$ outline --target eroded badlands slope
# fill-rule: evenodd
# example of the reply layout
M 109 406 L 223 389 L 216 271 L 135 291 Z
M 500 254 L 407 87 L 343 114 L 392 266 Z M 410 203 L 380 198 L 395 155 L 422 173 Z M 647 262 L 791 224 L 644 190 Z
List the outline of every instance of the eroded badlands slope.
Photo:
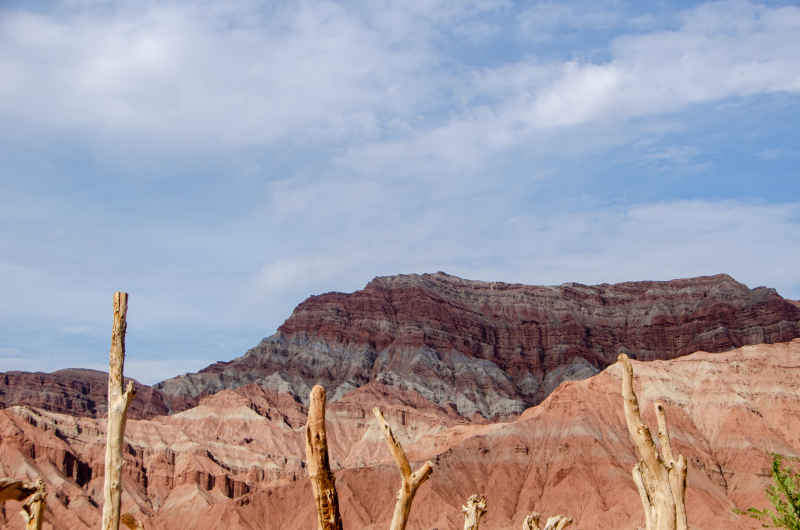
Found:
M 375 529 L 388 527 L 399 477 L 369 410 L 379 404 L 401 437 L 415 468 L 423 459 L 432 459 L 436 466 L 430 481 L 421 487 L 413 508 L 410 528 L 458 528 L 463 524 L 459 507 L 470 493 L 486 493 L 490 507 L 483 526 L 489 529 L 518 528 L 529 510 L 573 515 L 578 529 L 613 528 L 627 530 L 643 526 L 642 512 L 630 473 L 635 458 L 622 417 L 619 367 L 615 365 L 588 379 L 564 383 L 546 399 L 511 422 L 470 424 L 450 409 L 435 404 L 416 393 L 373 383 L 349 393 L 329 407 L 329 435 L 346 528 Z M 124 508 L 147 520 L 148 528 L 305 530 L 314 527 L 312 497 L 302 464 L 304 408 L 290 396 L 252 386 L 205 397 L 198 406 L 175 415 L 128 422 Z M 716 354 L 701 352 L 668 361 L 635 362 L 636 384 L 646 417 L 652 424 L 652 400 L 665 400 L 675 447 L 689 459 L 688 508 L 691 527 L 709 530 L 758 527 L 732 513 L 732 507 L 764 506 L 763 490 L 768 481 L 769 451 L 800 456 L 800 341 L 750 346 Z M 41 474 L 49 484 L 48 528 L 95 528 L 100 516 L 104 441 L 103 422 L 24 407 L 11 407 L 0 412 L 0 475 L 34 478 Z M 0 518 L 2 527 L 22 528 L 17 505 L 8 502 Z

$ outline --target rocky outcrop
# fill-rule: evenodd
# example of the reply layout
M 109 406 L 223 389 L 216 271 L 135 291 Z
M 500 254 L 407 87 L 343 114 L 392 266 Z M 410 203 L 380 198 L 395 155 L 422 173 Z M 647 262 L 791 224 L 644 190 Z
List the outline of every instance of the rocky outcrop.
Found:
M 487 495 L 490 509 L 482 521 L 486 528 L 519 528 L 526 513 L 545 510 L 571 515 L 577 528 L 614 528 L 630 530 L 644 526 L 641 505 L 630 472 L 636 458 L 623 418 L 619 365 L 615 365 L 590 379 L 563 383 L 543 402 L 510 422 L 475 424 L 409 390 L 369 383 L 330 404 L 327 417 L 332 469 L 336 475 L 345 528 L 386 529 L 400 477 L 369 409 L 379 405 L 394 428 L 414 467 L 429 458 L 435 464 L 434 473 L 415 498 L 409 526 L 413 528 L 456 528 L 462 525 L 461 503 L 476 490 Z M 124 511 L 132 512 L 151 529 L 257 528 L 291 530 L 313 528 L 315 518 L 313 500 L 303 464 L 305 409 L 292 397 L 253 385 L 202 399 L 199 405 L 182 413 L 145 420 L 130 420 L 126 431 Z M 788 343 L 748 346 L 717 354 L 700 352 L 669 361 L 635 362 L 636 386 L 646 421 L 653 424 L 652 403 L 657 399 L 666 403 L 674 449 L 689 460 L 687 505 L 690 527 L 710 530 L 758 528 L 758 522 L 733 514 L 733 508 L 765 507 L 764 489 L 769 481 L 770 452 L 800 456 L 800 339 Z M 105 423 L 97 419 L 64 415 L 26 407 L 11 407 L 0 412 L 0 475 L 29 479 L 44 476 L 49 492 L 45 528 L 89 529 L 98 525 Z M 0 514 L 0 527 L 21 529 L 17 503 L 9 502 Z
M 65 413 L 78 416 L 101 417 L 106 415 L 107 407 L 108 376 L 106 372 L 84 369 L 66 369 L 50 373 L 13 371 L 0 373 L 0 408 L 16 405 L 27 405 L 45 410 Z M 168 409 L 161 393 L 148 386 L 135 382 L 137 397 L 130 407 L 128 414 L 130 418 L 144 418 L 168 413 Z
M 173 378 L 156 385 L 174 411 L 194 405 L 199 397 L 225 389 L 253 383 L 304 399 L 313 383 L 324 383 L 332 400 L 371 381 L 413 390 L 435 403 L 455 410 L 464 417 L 499 417 L 517 414 L 529 406 L 540 402 L 562 381 L 589 377 L 614 362 L 619 351 L 627 351 L 640 360 L 671 359 L 699 350 L 722 352 L 742 345 L 786 341 L 800 336 L 800 309 L 767 287 L 751 289 L 726 275 L 720 275 L 660 282 L 633 282 L 590 286 L 573 283 L 547 287 L 466 280 L 442 273 L 377 277 L 359 292 L 315 295 L 300 304 L 277 332 L 236 360 L 214 364 L 197 373 Z

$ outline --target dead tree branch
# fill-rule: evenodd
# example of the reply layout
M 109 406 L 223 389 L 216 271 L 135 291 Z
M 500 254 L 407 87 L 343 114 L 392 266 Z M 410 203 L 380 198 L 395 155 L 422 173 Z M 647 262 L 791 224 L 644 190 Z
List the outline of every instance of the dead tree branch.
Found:
M 337 493 L 333 474 L 330 469 L 325 422 L 325 408 L 326 396 L 325 389 L 319 385 L 315 385 L 311 390 L 306 432 L 306 455 L 309 477 L 311 481 L 317 510 L 319 530 L 342 530 L 342 524 Z
M 414 496 L 419 486 L 427 480 L 432 472 L 433 465 L 429 460 L 420 469 L 412 473 L 411 468 L 404 450 L 386 421 L 379 408 L 375 407 L 373 412 L 383 432 L 390 451 L 401 473 L 402 483 L 399 490 L 391 523 L 390 530 L 404 530 L 406 526 Z
M 630 437 L 636 448 L 639 460 L 632 470 L 632 475 L 644 509 L 646 530 L 688 530 L 685 506 L 685 499 L 687 464 L 685 457 L 681 454 L 676 461 L 674 457 L 663 405 L 660 401 L 655 404 L 656 415 L 659 429 L 658 437 L 661 448 L 660 455 L 648 427 L 642 420 L 637 396 L 633 388 L 633 368 L 626 354 L 622 353 L 618 357 L 623 369 L 622 390 L 625 417 Z
M 479 530 L 480 518 L 487 512 L 487 504 L 486 497 L 482 495 L 474 494 L 469 497 L 466 504 L 462 507 L 465 517 L 464 530 Z
M 102 530 L 119 530 L 122 487 L 122 469 L 123 463 L 122 450 L 128 407 L 135 394 L 133 382 L 129 380 L 127 387 L 123 392 L 123 376 L 125 356 L 125 341 L 128 294 L 123 292 L 115 292 L 113 297 L 114 315 L 109 361 L 107 431 L 104 485 L 104 499 L 102 521 Z

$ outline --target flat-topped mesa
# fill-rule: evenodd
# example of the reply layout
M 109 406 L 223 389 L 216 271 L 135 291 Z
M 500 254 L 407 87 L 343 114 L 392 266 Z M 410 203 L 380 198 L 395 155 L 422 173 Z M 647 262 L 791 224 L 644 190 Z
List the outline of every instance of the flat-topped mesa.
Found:
M 496 417 L 515 414 L 543 400 L 562 380 L 586 378 L 614 362 L 619 351 L 628 351 L 639 360 L 670 359 L 700 350 L 719 353 L 746 344 L 784 342 L 800 336 L 800 307 L 780 297 L 775 290 L 763 287 L 751 289 L 725 274 L 667 281 L 630 282 L 589 286 L 571 282 L 553 287 L 466 280 L 440 272 L 433 274 L 410 274 L 375 278 L 363 289 L 349 294 L 333 292 L 310 297 L 300 304 L 276 333 L 234 361 L 212 365 L 200 372 L 170 379 L 156 385 L 175 410 L 191 405 L 202 395 L 251 383 L 291 393 L 303 400 L 315 382 L 326 386 L 333 401 L 347 391 L 371 381 L 411 389 L 439 405 L 453 408 L 464 416 Z

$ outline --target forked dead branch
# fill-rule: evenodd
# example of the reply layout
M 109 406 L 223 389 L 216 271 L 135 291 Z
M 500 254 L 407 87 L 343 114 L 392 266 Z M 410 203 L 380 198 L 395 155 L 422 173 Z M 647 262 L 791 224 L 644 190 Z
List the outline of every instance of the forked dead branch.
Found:
M 378 407 L 374 407 L 373 412 L 384 434 L 389 449 L 401 473 L 402 483 L 399 490 L 391 523 L 390 530 L 404 530 L 406 526 L 413 500 L 419 486 L 428 479 L 433 469 L 433 464 L 428 460 L 421 468 L 412 473 L 410 465 L 405 452 Z
M 626 354 L 622 353 L 617 357 L 623 368 L 622 379 L 622 392 L 626 422 L 631 439 L 635 446 L 639 459 L 632 472 L 633 478 L 638 490 L 645 514 L 646 530 L 687 530 L 687 518 L 685 508 L 685 500 L 687 465 L 686 458 L 682 454 L 675 458 L 672 450 L 671 441 L 667 426 L 663 403 L 655 402 L 655 408 L 659 431 L 658 437 L 661 448 L 660 454 L 654 442 L 649 427 L 642 421 L 637 397 L 633 387 L 633 368 Z

